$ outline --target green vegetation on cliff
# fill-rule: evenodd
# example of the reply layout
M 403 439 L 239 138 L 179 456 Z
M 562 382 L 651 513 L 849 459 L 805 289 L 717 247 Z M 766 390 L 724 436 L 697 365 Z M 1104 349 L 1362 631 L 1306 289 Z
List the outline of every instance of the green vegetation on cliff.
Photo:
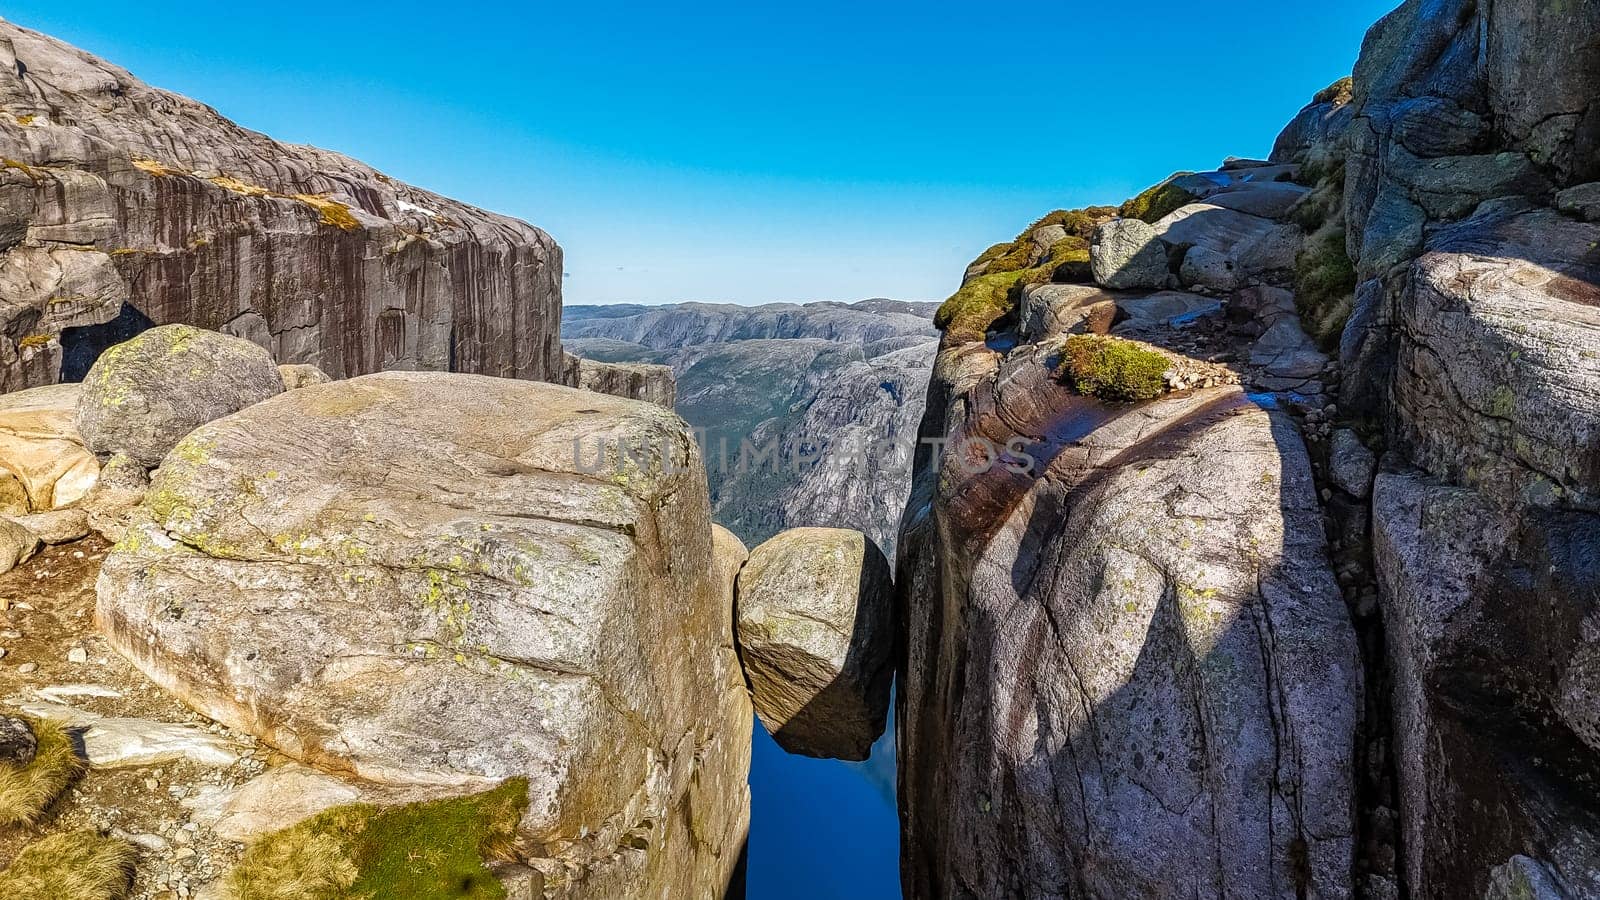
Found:
M 1165 373 L 1170 366 L 1169 360 L 1160 353 L 1136 342 L 1102 335 L 1073 335 L 1065 341 L 1056 375 L 1069 383 L 1080 393 L 1113 402 L 1133 402 L 1153 399 L 1162 395 L 1165 389 Z
M 1296 260 L 1294 286 L 1297 308 L 1306 331 L 1325 349 L 1335 347 L 1353 306 L 1358 274 L 1348 254 L 1344 221 L 1344 168 L 1342 164 L 1332 164 L 1316 172 L 1317 181 L 1312 191 L 1298 202 L 1289 216 L 1309 234 Z
M 1195 195 L 1173 183 L 1174 179 L 1191 173 L 1178 173 L 1159 184 L 1149 188 L 1122 204 L 1119 213 L 1122 218 L 1138 219 L 1150 224 L 1154 224 L 1176 210 L 1197 200 Z
M 1020 301 L 1021 291 L 1030 285 L 1051 282 L 1082 282 L 1089 279 L 1089 237 L 1097 226 L 1115 216 L 1116 210 L 1111 207 L 1090 207 L 1085 209 L 1053 211 L 1032 224 L 1011 242 L 990 247 L 968 267 L 975 273 L 940 308 L 935 317 L 935 325 L 946 333 L 946 341 L 957 343 L 982 340 L 985 334 L 1014 310 Z M 1041 254 L 1034 236 L 1038 229 L 1060 225 L 1068 234 L 1056 240 Z
M 514 859 L 510 849 L 518 822 L 528 803 L 526 779 L 512 779 L 492 790 L 471 796 L 393 807 L 357 804 L 333 808 L 303 822 L 264 837 L 248 848 L 236 868 L 226 877 L 223 896 L 230 900 L 345 900 L 349 898 L 463 898 L 467 900 L 504 900 L 505 890 L 484 863 Z

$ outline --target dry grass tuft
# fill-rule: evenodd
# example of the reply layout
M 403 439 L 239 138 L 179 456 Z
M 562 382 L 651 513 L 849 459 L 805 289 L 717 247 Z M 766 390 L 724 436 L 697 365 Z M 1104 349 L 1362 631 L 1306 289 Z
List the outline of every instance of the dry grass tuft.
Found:
M 126 896 L 131 883 L 135 849 L 126 841 L 102 837 L 92 831 L 78 831 L 49 836 L 24 848 L 10 867 L 0 873 L 0 896 L 12 900 L 118 900 Z
M 152 159 L 142 158 L 136 158 L 131 161 L 135 167 L 147 173 L 158 176 L 173 176 L 185 174 L 182 170 L 171 167 Z
M 348 231 L 361 228 L 360 222 L 351 212 L 349 207 L 345 204 L 320 195 L 298 194 L 293 197 L 318 211 L 322 223 Z
M 45 720 L 29 719 L 38 743 L 35 759 L 28 765 L 21 768 L 0 762 L 0 826 L 33 824 L 84 770 L 86 764 L 77 754 L 73 739 L 62 724 Z

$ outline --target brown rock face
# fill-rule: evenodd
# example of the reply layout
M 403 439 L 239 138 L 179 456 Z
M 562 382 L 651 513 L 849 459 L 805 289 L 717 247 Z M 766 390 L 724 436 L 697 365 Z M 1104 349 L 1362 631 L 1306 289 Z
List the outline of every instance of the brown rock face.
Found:
M 200 103 L 144 85 L 127 72 L 39 33 L 0 20 L 0 312 L 0 391 L 80 378 L 100 349 L 152 324 L 182 323 L 233 333 L 265 344 L 280 362 L 313 364 L 337 378 L 390 369 L 448 370 L 538 380 L 560 381 L 560 248 L 541 230 L 394 181 L 358 161 L 316 148 L 286 145 L 231 123 Z

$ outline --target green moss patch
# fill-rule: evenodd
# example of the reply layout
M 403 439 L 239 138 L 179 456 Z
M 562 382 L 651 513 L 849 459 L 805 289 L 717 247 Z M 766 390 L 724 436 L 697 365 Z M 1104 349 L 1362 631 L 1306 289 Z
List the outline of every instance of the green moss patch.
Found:
M 1297 308 L 1304 328 L 1326 350 L 1336 345 L 1353 306 L 1358 274 L 1347 250 L 1343 202 L 1345 169 L 1341 163 L 1321 171 L 1313 188 L 1290 212 L 1290 218 L 1309 234 L 1296 260 L 1294 284 Z
M 37 898 L 41 900 L 119 900 L 127 894 L 132 878 L 132 868 L 136 853 L 131 844 L 121 840 L 103 837 L 92 831 L 78 831 L 49 836 L 24 848 L 10 866 L 0 874 L 0 898 Z
M 1079 393 L 1114 402 L 1133 402 L 1153 399 L 1165 393 L 1165 374 L 1171 363 L 1164 355 L 1136 342 L 1102 335 L 1073 335 L 1065 342 L 1056 376 L 1072 385 Z
M 946 333 L 947 340 L 956 343 L 978 341 L 1017 307 L 1022 289 L 1029 285 L 1051 282 L 1083 283 L 1091 280 L 1089 268 L 1089 236 L 1095 227 L 1115 216 L 1116 210 L 1110 207 L 1091 207 L 1078 210 L 1056 210 L 1033 223 L 1012 242 L 992 246 L 977 258 L 969 268 L 982 266 L 981 274 L 971 278 L 941 306 L 935 317 L 935 325 Z M 1049 225 L 1062 225 L 1069 234 L 1049 247 L 1042 259 L 1029 266 L 1034 251 L 1032 232 Z
M 35 757 L 28 765 L 20 767 L 7 763 L 0 763 L 0 826 L 24 825 L 36 823 L 51 805 L 84 771 L 85 763 L 77 754 L 72 737 L 61 724 L 47 720 L 27 719 L 38 743 Z
M 511 846 L 519 819 L 528 805 L 528 781 L 515 778 L 488 792 L 470 796 L 395 807 L 357 804 L 333 808 L 303 822 L 264 837 L 249 847 L 224 882 L 223 896 L 229 900 L 348 900 L 352 898 L 466 898 L 470 900 L 504 900 L 506 891 L 485 865 L 488 860 L 512 861 Z
M 1357 280 L 1357 272 L 1347 253 L 1345 229 L 1337 221 L 1331 221 L 1309 237 L 1297 258 L 1294 283 L 1297 309 L 1308 333 L 1326 350 L 1336 345 L 1351 312 Z
M 1354 85 L 1352 76 L 1346 76 L 1336 81 L 1316 94 L 1312 100 L 1316 103 L 1331 103 L 1341 106 L 1350 102 L 1354 97 L 1353 89 Z
M 1166 181 L 1145 190 L 1135 197 L 1125 202 L 1120 208 L 1120 217 L 1138 219 L 1150 224 L 1154 224 L 1174 211 L 1199 199 L 1196 195 L 1172 183 L 1174 179 L 1191 173 L 1177 173 Z
M 991 327 L 1010 313 L 1016 306 L 1011 292 L 1022 281 L 1025 271 L 1008 271 L 992 274 L 987 274 L 971 279 L 941 305 L 934 318 L 934 325 L 945 332 L 947 341 L 962 343 L 982 340 Z

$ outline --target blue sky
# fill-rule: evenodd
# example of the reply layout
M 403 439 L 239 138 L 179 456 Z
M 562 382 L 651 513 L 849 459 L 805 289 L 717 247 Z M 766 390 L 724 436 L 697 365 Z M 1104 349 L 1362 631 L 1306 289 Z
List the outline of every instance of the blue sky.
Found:
M 398 178 L 536 223 L 556 236 L 566 253 L 568 303 L 852 299 L 873 296 L 936 300 L 950 293 L 968 259 L 1051 208 L 1121 200 L 1177 169 L 1215 166 L 1227 155 L 1264 155 L 1276 133 L 1313 92 L 1350 70 L 1365 29 L 1398 0 L 1305 4 L 1244 0 L 1219 5 L 1163 0 L 1010 5 L 921 3 L 704 4 L 319 2 L 238 0 L 222 9 L 147 0 L 133 7 L 94 0 L 6 0 L 4 17 L 56 35 L 124 66 L 150 83 L 196 97 L 241 123 L 283 139 L 347 151 Z

